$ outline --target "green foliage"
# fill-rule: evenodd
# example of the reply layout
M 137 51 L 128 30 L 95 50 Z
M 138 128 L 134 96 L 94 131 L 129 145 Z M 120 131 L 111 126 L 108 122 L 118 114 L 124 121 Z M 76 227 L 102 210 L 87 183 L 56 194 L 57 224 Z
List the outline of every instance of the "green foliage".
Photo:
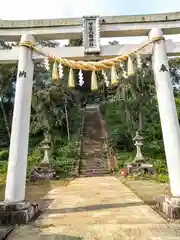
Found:
M 8 156 L 9 154 L 7 149 L 3 149 L 5 150 L 0 151 L 0 162 L 3 161 L 7 161 L 8 160 Z
M 5 148 L 5 150 L 0 151 L 0 185 L 4 184 L 6 180 L 6 176 L 8 164 L 8 152 Z
M 116 101 L 116 102 L 106 104 L 106 108 L 104 112 L 104 117 L 108 126 L 109 134 L 112 144 L 116 151 L 118 156 L 118 165 L 119 169 L 120 169 L 133 160 L 135 156 L 135 148 L 132 139 L 135 135 L 135 131 L 133 131 L 133 127 L 128 126 L 129 122 L 125 119 L 121 103 Z M 154 164 L 157 171 L 158 176 L 161 175 L 156 179 L 159 181 L 163 181 L 163 179 L 167 179 L 167 167 L 166 165 L 164 149 L 162 137 L 161 126 L 158 111 L 157 102 L 153 100 L 151 107 L 147 108 L 144 112 L 144 123 L 143 121 L 144 127 L 141 133 L 144 137 L 143 154 Z
M 6 161 L 0 161 L 0 173 L 4 173 L 3 174 L 7 172 L 7 170 L 8 162 Z
M 0 151 L 0 185 L 5 183 L 7 171 L 8 165 L 8 155 L 9 153 L 7 149 Z M 42 155 L 39 149 L 35 149 L 28 157 L 27 173 L 27 177 L 29 177 L 29 175 L 33 168 L 38 165 L 42 156 Z
M 175 96 L 179 95 L 179 91 L 180 79 L 180 74 L 179 70 L 180 62 L 180 58 L 178 57 L 174 58 L 169 59 L 169 63 L 170 67 L 171 75 L 172 82 L 174 89 Z
M 121 169 L 128 161 L 132 161 L 135 156 L 133 152 L 135 149 L 132 139 L 135 135 L 135 131 L 139 130 L 141 135 L 144 137 L 144 141 L 143 152 L 155 166 L 157 171 L 157 181 L 164 182 L 168 181 L 168 175 L 162 136 L 161 126 L 155 89 L 150 60 L 144 60 L 143 70 L 137 71 L 136 77 L 131 79 L 125 79 L 120 75 L 121 82 L 117 89 L 115 94 L 109 96 L 108 100 L 101 108 L 106 122 L 108 126 L 109 134 L 112 144 L 119 156 L 118 159 L 118 164 Z M 179 71 L 180 58 L 170 60 L 170 69 L 172 78 L 172 82 L 174 89 L 176 105 L 179 121 L 180 119 L 180 106 Z
M 72 141 L 66 145 L 59 147 L 56 151 L 54 164 L 55 170 L 59 175 L 63 175 L 67 174 L 69 175 L 73 174 L 73 167 L 74 165 L 77 161 L 80 156 L 79 157 L 79 153 L 77 149 L 76 142 Z
M 108 127 L 109 137 L 111 141 L 112 147 L 115 148 L 120 151 L 132 151 L 132 140 L 128 127 L 127 123 L 123 114 L 121 114 L 123 110 L 122 107 L 119 102 L 114 102 L 110 104 L 108 103 L 107 103 L 102 106 L 101 105 L 101 109 L 104 113 L 104 116 L 106 123 Z M 102 108 L 106 109 L 104 110 L 104 112 Z
M 169 178 L 167 174 L 158 174 L 155 178 L 155 180 L 161 183 L 164 183 L 169 182 Z
M 79 107 L 74 107 L 70 109 L 69 110 L 69 114 L 68 112 L 69 119 L 69 123 L 70 133 L 73 137 L 74 134 L 77 134 L 78 129 L 79 131 L 79 126 L 82 119 L 83 114 L 83 110 L 82 112 Z
M 118 156 L 117 158 L 118 168 L 121 169 L 125 166 L 125 164 L 129 163 L 130 162 L 134 159 L 135 153 L 136 152 L 120 152 L 116 155 Z
M 42 153 L 39 148 L 36 148 L 28 157 L 27 173 L 27 177 L 28 179 L 30 175 L 32 170 L 33 170 L 33 168 L 37 167 L 39 164 L 43 156 Z
M 7 172 L 8 162 L 6 161 L 0 161 L 0 185 L 4 185 L 6 180 Z
M 154 163 L 156 170 L 157 174 L 160 174 L 167 175 L 168 173 L 166 164 L 165 159 L 155 159 Z

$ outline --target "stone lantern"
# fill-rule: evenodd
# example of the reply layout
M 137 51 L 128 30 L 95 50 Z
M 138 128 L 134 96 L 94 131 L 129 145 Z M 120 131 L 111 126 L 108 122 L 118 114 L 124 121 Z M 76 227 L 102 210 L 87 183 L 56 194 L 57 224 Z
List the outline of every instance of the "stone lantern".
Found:
M 49 155 L 50 150 L 51 146 L 51 143 L 48 139 L 47 135 L 46 135 L 44 140 L 43 141 L 41 145 L 41 148 L 44 152 L 44 156 L 42 161 L 41 164 L 50 164 Z
M 143 145 L 143 140 L 145 139 L 141 136 L 140 136 L 138 132 L 136 132 L 136 136 L 133 138 L 134 144 L 136 147 L 136 155 L 134 160 L 135 162 L 139 160 L 144 161 L 145 159 L 142 153 L 142 150 L 141 149 Z
M 44 152 L 44 155 L 42 160 L 38 168 L 37 168 L 33 171 L 31 175 L 31 179 L 32 181 L 43 180 L 51 180 L 55 178 L 57 179 L 56 174 L 53 168 L 49 158 L 51 146 L 51 142 L 48 140 L 48 136 L 46 134 L 45 138 L 41 144 L 41 148 Z
M 143 139 L 145 139 L 141 136 L 140 136 L 138 132 L 136 132 L 136 136 L 133 139 L 135 147 L 136 145 L 137 152 L 136 150 L 136 155 L 134 161 L 128 164 L 127 165 L 127 173 L 131 175 L 138 175 L 151 174 L 155 174 L 155 169 L 153 165 L 149 163 L 148 163 L 147 159 L 143 156 L 141 148 L 142 148 L 143 144 Z

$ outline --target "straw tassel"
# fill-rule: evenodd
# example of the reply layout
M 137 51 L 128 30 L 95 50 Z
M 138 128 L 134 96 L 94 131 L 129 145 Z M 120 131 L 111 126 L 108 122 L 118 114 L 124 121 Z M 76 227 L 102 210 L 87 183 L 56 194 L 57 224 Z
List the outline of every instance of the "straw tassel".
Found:
M 105 82 L 106 87 L 109 87 L 110 81 L 109 81 L 106 73 L 103 69 L 102 71 L 102 75 L 104 79 L 104 84 Z
M 123 71 L 123 75 L 122 76 L 126 79 L 128 79 L 128 73 L 125 71 Z
M 132 57 L 130 56 L 129 55 L 128 60 L 127 67 L 128 77 L 136 76 L 135 75 L 135 70 Z
M 117 84 L 118 83 L 118 79 L 115 65 L 113 65 L 111 69 L 111 84 L 112 86 Z
M 81 88 L 84 84 L 83 73 L 81 69 L 80 69 L 78 74 L 79 78 L 79 86 L 81 86 Z
M 94 71 L 92 72 L 91 81 L 91 91 L 95 91 L 98 90 L 98 86 L 97 81 L 96 72 Z
M 44 60 L 44 65 L 46 70 L 49 71 L 50 70 L 50 66 L 48 57 L 47 56 Z
M 72 68 L 71 68 L 69 72 L 68 85 L 70 88 L 74 88 L 75 86 L 75 81 L 74 72 Z
M 63 72 L 63 66 L 60 62 L 58 65 L 58 70 L 59 78 L 62 79 L 64 75 Z
M 59 79 L 58 66 L 58 64 L 56 60 L 53 65 L 52 76 L 52 80 L 58 81 Z

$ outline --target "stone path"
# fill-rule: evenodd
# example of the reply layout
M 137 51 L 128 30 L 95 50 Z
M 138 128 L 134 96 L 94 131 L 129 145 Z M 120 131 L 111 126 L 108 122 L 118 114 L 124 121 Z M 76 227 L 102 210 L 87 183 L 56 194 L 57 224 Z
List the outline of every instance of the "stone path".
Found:
M 34 240 L 88 240 L 138 240 L 176 240 L 180 239 L 180 227 L 176 224 L 169 224 L 148 206 L 143 203 L 136 195 L 118 180 L 114 177 L 108 176 L 106 177 L 80 178 L 73 181 L 66 187 L 57 187 L 50 191 L 45 198 L 53 199 L 49 207 L 40 217 L 36 222 L 29 225 L 18 228 L 11 234 L 8 240 Z

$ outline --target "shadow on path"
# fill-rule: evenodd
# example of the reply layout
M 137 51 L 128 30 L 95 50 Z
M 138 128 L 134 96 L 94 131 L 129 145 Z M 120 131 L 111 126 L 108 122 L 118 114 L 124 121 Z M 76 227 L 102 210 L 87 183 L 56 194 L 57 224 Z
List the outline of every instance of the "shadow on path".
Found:
M 128 202 L 126 203 L 122 203 L 108 204 L 104 204 L 88 206 L 80 207 L 71 208 L 55 209 L 48 209 L 44 212 L 46 213 L 51 214 L 71 213 L 76 212 L 91 211 L 107 209 L 117 208 L 128 207 L 132 207 L 146 205 L 144 202 Z
M 42 237 L 42 240 L 49 240 L 50 238 L 54 240 L 82 240 L 85 238 L 81 237 L 76 237 L 68 235 L 54 234 L 48 235 L 44 235 L 44 234 L 39 238 L 41 239 Z

